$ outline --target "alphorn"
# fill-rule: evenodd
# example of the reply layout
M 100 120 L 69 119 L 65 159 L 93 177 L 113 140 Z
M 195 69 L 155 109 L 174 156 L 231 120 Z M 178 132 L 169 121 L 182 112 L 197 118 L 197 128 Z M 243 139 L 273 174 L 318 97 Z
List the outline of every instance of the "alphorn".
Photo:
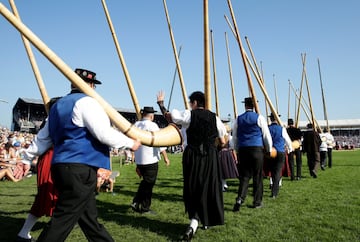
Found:
M 214 31 L 210 30 L 211 36 L 211 44 L 212 62 L 213 70 L 214 86 L 215 100 L 216 110 L 216 114 L 219 118 L 220 116 L 219 102 L 218 97 L 217 80 L 216 75 L 216 67 L 215 58 L 214 43 L 213 32 Z
M 303 67 L 301 81 L 299 95 L 299 103 L 301 103 L 303 89 L 303 85 L 305 77 L 305 70 L 303 65 Z M 298 129 L 300 117 L 300 105 L 298 105 L 297 108 L 297 110 L 295 118 L 295 127 L 297 127 Z M 303 59 L 304 57 L 304 61 L 306 58 L 306 54 L 305 52 Z
M 208 4 L 208 0 L 203 0 L 203 12 L 204 24 L 203 28 L 204 38 L 204 84 L 205 104 L 205 108 L 209 110 L 211 110 L 211 81 L 210 60 L 210 56 L 209 35 L 209 29 Z
M 29 41 L 22 35 L 21 35 L 29 60 L 32 67 L 33 72 L 37 82 L 38 87 L 42 97 L 46 112 L 48 113 L 49 111 L 49 101 L 50 99 L 48 95 L 41 75 L 34 55 L 31 48 Z M 15 16 L 21 21 L 20 17 L 15 4 L 14 0 L 9 0 L 12 10 Z
M 328 119 L 326 106 L 325 99 L 324 91 L 323 86 L 321 73 L 320 66 L 320 62 L 318 57 L 317 62 L 318 60 L 318 66 L 320 81 L 322 97 L 323 106 L 324 116 L 325 121 L 326 119 L 327 130 L 330 131 L 329 123 Z
M 231 64 L 230 53 L 229 49 L 228 42 L 227 32 L 225 32 L 226 47 L 227 51 L 228 63 L 229 72 L 231 85 L 232 95 L 233 107 L 234 115 L 234 119 L 236 119 L 238 115 L 237 111 L 237 107 L 235 95 L 235 91 L 233 79 L 232 72 L 232 68 Z
M 139 104 L 138 100 L 133 87 L 131 78 L 128 71 L 125 60 L 122 53 L 115 31 L 109 13 L 105 0 L 102 0 L 102 3 L 103 7 L 107 20 L 113 39 L 122 67 L 125 78 L 127 82 L 128 88 L 130 92 L 138 120 L 141 120 L 141 116 Z
M 275 95 L 276 109 L 277 113 L 279 113 L 278 98 L 277 91 L 277 87 L 276 83 L 275 74 L 273 74 L 273 79 L 274 89 Z
M 173 77 L 171 89 L 169 97 L 169 101 L 168 104 L 167 109 L 170 110 L 170 106 L 173 92 L 175 82 L 176 78 L 176 73 L 177 75 L 178 69 L 176 65 Z M 178 55 L 179 59 L 180 57 L 182 47 L 180 44 Z
M 302 56 L 303 70 L 304 68 L 305 75 L 305 79 L 307 91 L 309 103 L 310 109 L 311 117 L 313 128 L 316 131 L 318 127 L 322 133 L 321 127 L 317 125 L 312 105 L 310 90 L 308 82 L 307 73 L 306 75 L 305 61 L 305 57 Z
M 18 19 L 0 2 L 0 13 L 23 35 L 58 69 L 70 82 L 86 94 L 97 100 L 107 114 L 114 125 L 122 132 L 126 135 L 131 138 L 140 140 L 142 144 L 149 146 L 154 146 L 159 147 L 177 145 L 182 143 L 182 138 L 180 130 L 176 126 L 170 123 L 167 127 L 155 132 L 141 130 L 137 128 L 129 122 L 108 103 L 94 90 L 84 81 L 60 58 L 25 25 Z
M 230 12 L 232 18 L 235 35 L 239 46 L 240 52 L 242 58 L 245 71 L 247 77 L 248 85 L 249 91 L 250 89 L 251 96 L 253 100 L 255 110 L 257 113 L 261 113 L 260 112 L 253 85 L 248 68 L 248 66 L 247 61 L 245 56 L 246 54 L 244 48 L 243 48 L 241 39 L 240 34 L 237 27 L 237 24 L 233 10 L 232 5 L 230 0 L 227 0 Z
M 265 88 L 265 83 L 263 75 L 263 73 L 260 73 L 260 71 L 258 67 L 257 62 L 254 55 L 249 41 L 247 36 L 245 36 L 245 39 L 251 54 L 252 60 L 254 64 L 259 77 L 264 85 Z M 266 117 L 270 116 L 268 114 L 268 105 L 266 99 L 264 103 L 265 103 Z M 268 122 L 269 123 L 270 123 L 269 118 L 266 118 Z
M 186 89 L 184 83 L 181 67 L 178 54 L 177 52 L 176 45 L 172 30 L 170 22 L 170 20 L 167 8 L 166 0 L 163 0 L 164 11 L 165 11 L 167 21 L 168 25 L 168 28 L 173 49 L 173 51 L 175 59 L 179 77 L 180 84 L 183 96 L 184 105 L 186 109 L 189 109 L 188 97 L 187 96 Z
M 292 85 L 291 83 L 291 85 L 294 93 L 296 96 L 296 97 L 298 100 L 299 105 L 301 105 L 301 107 L 307 117 L 308 120 L 311 124 L 312 120 L 310 116 L 307 112 L 306 110 L 305 107 L 306 107 L 309 111 L 310 109 L 309 105 L 303 97 L 302 98 L 300 101 L 299 97 L 296 92 L 294 87 Z M 315 119 L 315 122 L 316 126 L 320 126 L 319 125 L 317 121 L 317 119 Z M 305 105 L 305 106 L 304 108 L 304 103 Z

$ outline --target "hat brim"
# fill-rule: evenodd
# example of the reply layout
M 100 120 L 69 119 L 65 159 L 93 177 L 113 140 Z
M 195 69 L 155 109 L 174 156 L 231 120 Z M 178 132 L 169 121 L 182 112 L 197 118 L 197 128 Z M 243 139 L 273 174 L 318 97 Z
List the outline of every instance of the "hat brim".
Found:
M 156 110 L 150 111 L 145 110 L 141 109 L 140 112 L 143 113 L 156 113 L 157 111 Z
M 98 80 L 88 79 L 90 78 L 81 77 L 84 81 L 89 83 L 93 83 L 97 85 L 101 85 L 102 83 L 102 82 Z

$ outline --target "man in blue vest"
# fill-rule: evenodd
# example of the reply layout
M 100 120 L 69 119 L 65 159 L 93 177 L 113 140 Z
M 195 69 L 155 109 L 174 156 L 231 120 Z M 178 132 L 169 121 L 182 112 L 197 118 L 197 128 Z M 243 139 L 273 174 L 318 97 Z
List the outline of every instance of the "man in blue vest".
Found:
M 286 128 L 281 126 L 277 121 L 273 113 L 271 113 L 270 117 L 271 123 L 269 126 L 269 128 L 273 143 L 273 147 L 275 148 L 276 152 L 276 157 L 268 157 L 272 180 L 273 184 L 271 188 L 271 197 L 276 198 L 279 192 L 279 184 L 281 177 L 281 172 L 284 165 L 285 164 L 286 154 L 285 152 L 289 153 L 292 152 L 292 145 L 291 140 L 286 130 Z
M 249 181 L 252 177 L 253 180 L 253 191 L 254 197 L 253 204 L 253 208 L 258 208 L 262 207 L 263 187 L 263 178 L 262 174 L 264 158 L 264 152 L 270 153 L 272 146 L 272 140 L 266 119 L 261 115 L 254 112 L 254 105 L 253 98 L 247 96 L 244 101 L 246 111 L 242 114 L 238 116 L 234 122 L 232 130 L 233 132 L 233 145 L 238 153 L 238 160 L 239 182 L 238 194 L 233 209 L 234 212 L 238 212 L 243 204 L 247 194 Z
M 54 151 L 51 166 L 51 171 L 54 184 L 60 194 L 52 217 L 40 235 L 37 241 L 64 241 L 76 224 L 80 226 L 88 241 L 113 241 L 112 237 L 98 221 L 95 194 L 98 168 L 110 169 L 110 153 L 109 147 L 119 148 L 124 147 L 136 150 L 140 145 L 140 141 L 129 138 L 112 127 L 108 116 L 99 103 L 93 98 L 86 95 L 72 85 L 71 93 L 58 100 L 50 109 L 48 120 L 45 125 L 39 132 L 35 140 L 36 145 L 32 155 L 40 155 L 53 145 Z M 96 77 L 96 73 L 83 69 L 76 69 L 75 72 L 92 88 L 102 83 Z

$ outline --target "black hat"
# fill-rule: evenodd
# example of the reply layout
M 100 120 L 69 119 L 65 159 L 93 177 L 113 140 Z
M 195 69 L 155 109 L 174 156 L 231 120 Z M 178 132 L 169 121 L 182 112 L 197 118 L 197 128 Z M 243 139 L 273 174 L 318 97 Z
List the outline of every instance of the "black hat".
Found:
M 153 113 L 158 112 L 154 110 L 153 107 L 145 106 L 144 108 L 139 111 L 142 113 Z
M 96 73 L 85 69 L 76 68 L 75 71 L 85 82 L 93 83 L 98 85 L 103 84 L 98 80 L 96 78 Z
M 288 119 L 288 125 L 294 125 L 294 120 L 292 119 Z
M 275 121 L 275 117 L 273 113 L 272 113 L 267 117 L 271 118 L 269 119 L 273 121 L 274 119 Z M 278 114 L 279 118 L 281 115 Z
M 251 107 L 255 107 L 254 106 L 253 98 L 251 97 L 246 97 L 242 103 L 245 103 L 245 106 Z

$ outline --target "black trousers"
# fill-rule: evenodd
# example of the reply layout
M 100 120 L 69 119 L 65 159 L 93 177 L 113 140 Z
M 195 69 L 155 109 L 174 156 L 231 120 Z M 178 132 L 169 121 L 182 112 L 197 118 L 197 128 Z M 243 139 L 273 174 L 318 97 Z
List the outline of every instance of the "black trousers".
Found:
M 328 148 L 328 153 L 327 151 L 328 159 L 328 167 L 331 168 L 332 166 L 332 148 Z
M 254 197 L 253 204 L 255 206 L 261 205 L 262 200 L 263 196 L 263 174 L 262 174 L 264 159 L 264 154 L 263 147 L 243 147 L 238 149 L 238 156 L 239 164 L 238 162 L 239 179 L 238 198 L 236 199 L 241 199 L 242 204 L 247 196 L 249 181 L 252 177 L 253 180 L 253 193 Z
M 135 202 L 139 204 L 142 212 L 150 211 L 149 210 L 151 205 L 151 201 L 153 190 L 157 177 L 158 171 L 158 163 L 153 163 L 155 164 L 143 165 L 137 165 L 138 170 L 139 169 L 142 176 L 142 179 L 139 185 L 138 190 L 134 197 L 133 202 Z
M 277 156 L 273 159 L 271 159 L 269 160 L 271 175 L 273 183 L 272 186 L 272 196 L 277 196 L 279 192 L 279 182 L 281 177 L 282 169 L 284 165 L 285 161 L 285 153 L 283 152 L 277 152 Z
M 294 163 L 294 158 L 296 162 L 296 176 L 300 178 L 301 178 L 302 168 L 302 154 L 300 148 L 296 149 L 288 154 L 288 160 L 290 168 L 291 174 L 291 178 L 292 180 L 295 178 Z
M 315 152 L 311 153 L 307 152 L 307 160 L 308 166 L 310 173 L 311 176 L 312 172 L 312 171 L 317 172 L 320 162 L 320 152 Z
M 325 167 L 326 165 L 327 151 L 320 151 L 320 163 L 321 167 Z
M 55 210 L 51 219 L 40 235 L 37 241 L 51 242 L 60 241 L 65 241 L 65 240 L 77 222 L 88 240 L 96 242 L 101 241 L 114 241 L 110 235 L 102 225 L 97 220 L 98 215 L 96 205 L 95 193 L 97 177 L 97 168 L 81 164 L 67 163 L 53 165 L 51 169 L 52 175 L 56 188 L 58 189 L 59 195 Z

